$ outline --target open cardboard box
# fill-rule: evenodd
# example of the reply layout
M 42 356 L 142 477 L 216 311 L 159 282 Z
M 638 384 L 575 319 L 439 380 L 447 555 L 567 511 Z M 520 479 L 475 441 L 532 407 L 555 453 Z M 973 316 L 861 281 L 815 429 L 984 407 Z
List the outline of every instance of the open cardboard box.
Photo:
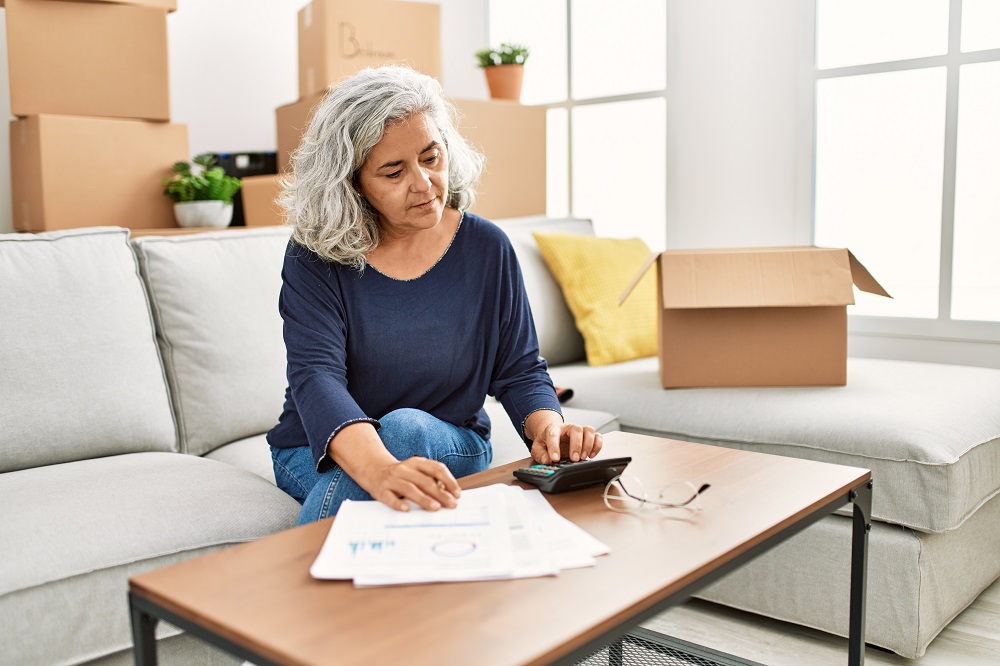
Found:
M 666 251 L 651 257 L 620 298 L 623 303 L 642 276 L 656 263 L 658 273 L 657 288 L 660 378 L 663 387 L 712 387 L 846 385 L 847 333 L 846 305 L 854 304 L 853 285 L 868 293 L 890 296 L 848 249 L 804 247 Z

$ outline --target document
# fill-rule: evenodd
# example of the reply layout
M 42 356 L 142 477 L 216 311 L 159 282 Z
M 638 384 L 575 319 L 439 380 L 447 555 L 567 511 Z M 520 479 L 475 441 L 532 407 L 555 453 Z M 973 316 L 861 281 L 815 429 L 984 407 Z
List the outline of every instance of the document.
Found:
M 356 587 L 470 580 L 484 580 L 555 575 L 562 569 L 594 565 L 594 557 L 610 552 L 606 546 L 553 510 L 540 491 L 499 484 L 464 491 L 456 508 L 428 512 L 415 506 L 408 512 L 396 511 L 379 502 L 344 502 L 310 571 L 314 578 L 353 580 Z
M 371 501 L 356 502 L 346 501 L 342 504 L 328 536 L 309 573 L 315 578 L 364 580 L 397 579 L 401 582 L 422 582 L 509 577 L 513 567 L 505 498 L 502 491 L 492 487 L 482 493 L 463 493 L 457 508 L 426 512 L 415 506 L 408 512 L 397 511 L 379 502 Z

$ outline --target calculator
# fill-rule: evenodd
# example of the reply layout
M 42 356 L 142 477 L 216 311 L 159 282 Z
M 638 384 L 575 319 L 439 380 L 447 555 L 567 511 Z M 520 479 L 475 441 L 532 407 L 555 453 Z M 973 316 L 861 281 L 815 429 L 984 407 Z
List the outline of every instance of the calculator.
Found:
M 545 493 L 557 493 L 599 484 L 605 484 L 616 476 L 620 475 L 631 460 L 631 457 L 616 457 L 618 458 L 594 459 L 575 462 L 565 461 L 549 464 L 534 464 L 529 467 L 519 468 L 514 471 L 515 478 L 535 486 Z

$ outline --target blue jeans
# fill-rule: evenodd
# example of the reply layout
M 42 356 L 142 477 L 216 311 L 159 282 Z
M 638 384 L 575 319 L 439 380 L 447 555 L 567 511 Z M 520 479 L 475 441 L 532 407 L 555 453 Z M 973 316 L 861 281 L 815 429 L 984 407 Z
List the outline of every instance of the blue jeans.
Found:
M 399 460 L 419 456 L 443 462 L 456 478 L 487 469 L 492 459 L 492 449 L 490 443 L 471 430 L 452 425 L 420 410 L 404 408 L 392 412 L 379 420 L 381 425 L 378 433 L 389 452 Z M 277 486 L 303 505 L 298 520 L 299 526 L 335 515 L 344 500 L 372 500 L 371 496 L 338 466 L 318 474 L 309 445 L 290 448 L 270 448 Z

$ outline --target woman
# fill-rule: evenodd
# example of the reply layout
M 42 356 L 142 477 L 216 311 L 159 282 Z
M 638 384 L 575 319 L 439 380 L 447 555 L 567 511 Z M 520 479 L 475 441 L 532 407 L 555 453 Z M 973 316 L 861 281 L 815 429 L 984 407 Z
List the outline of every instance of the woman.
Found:
M 545 363 L 541 358 L 520 271 L 510 243 L 497 226 L 464 210 L 472 203 L 483 160 L 455 130 L 452 111 L 436 80 L 400 66 L 364 70 L 336 86 L 320 104 L 293 159 L 294 179 L 287 184 L 281 200 L 294 226 L 283 269 L 279 308 L 284 322 L 289 387 L 279 424 L 268 433 L 278 486 L 303 503 L 300 525 L 335 514 L 343 500 L 375 499 L 404 512 L 413 504 L 428 510 L 455 506 L 461 491 L 455 478 L 486 469 L 491 461 L 490 423 L 482 407 L 487 394 L 497 396 L 538 462 L 594 457 L 603 443 L 593 428 L 564 423 Z

